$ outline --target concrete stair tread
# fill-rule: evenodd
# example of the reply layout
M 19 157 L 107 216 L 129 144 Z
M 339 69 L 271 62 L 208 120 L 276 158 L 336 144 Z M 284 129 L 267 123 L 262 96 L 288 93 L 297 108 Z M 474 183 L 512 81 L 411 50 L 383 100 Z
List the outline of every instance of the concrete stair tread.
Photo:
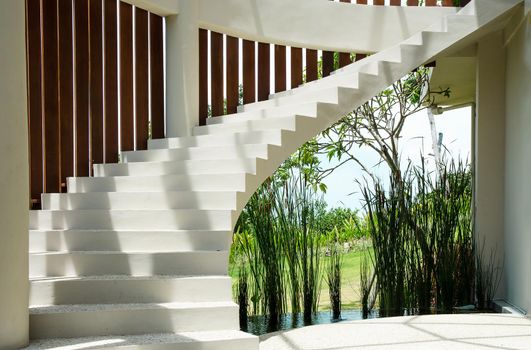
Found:
M 177 279 L 184 280 L 188 279 L 199 280 L 209 280 L 213 279 L 224 280 L 230 279 L 230 276 L 214 275 L 162 275 L 140 276 L 116 275 L 96 275 L 94 276 L 71 276 L 49 277 L 30 278 L 31 283 L 48 282 L 79 281 L 109 281 L 132 280 L 168 280 Z
M 222 307 L 239 307 L 234 302 L 230 301 L 224 302 L 183 302 L 161 303 L 139 303 L 117 304 L 84 304 L 62 305 L 50 305 L 29 307 L 29 311 L 30 315 L 43 314 L 52 314 L 63 313 L 80 312 L 121 311 L 137 310 L 158 309 L 169 310 L 192 309 L 217 308 Z
M 263 137 L 280 136 L 281 132 L 280 130 L 262 130 L 260 131 L 246 131 L 223 135 L 217 135 L 213 137 L 210 135 L 197 135 L 193 136 L 171 137 L 160 139 L 154 139 L 148 140 L 148 150 L 163 149 L 173 149 L 193 147 L 201 147 L 202 144 L 209 145 L 205 147 L 212 147 L 215 145 L 251 144 L 257 143 L 256 141 Z
M 181 254 L 191 254 L 204 253 L 223 252 L 227 252 L 220 250 L 211 251 L 205 250 L 198 250 L 188 251 L 190 250 L 183 251 L 179 250 L 159 252 L 132 251 L 90 251 L 51 251 L 30 253 L 30 255 L 37 256 L 37 255 L 46 256 L 63 255 L 67 254 L 70 255 L 127 255 L 139 254 L 146 255 L 158 255 Z
M 144 233 L 148 234 L 151 232 L 174 233 L 186 233 L 195 232 L 199 233 L 208 232 L 230 232 L 226 230 L 218 230 L 186 229 L 164 230 L 160 229 L 154 230 L 146 230 L 124 229 L 111 230 L 107 229 L 30 229 L 29 232 L 70 232 L 83 233 L 90 234 L 90 232 L 107 232 L 112 233 L 121 232 Z
M 198 343 L 220 341 L 243 340 L 257 341 L 256 337 L 244 332 L 232 330 L 224 330 L 222 331 L 213 331 L 191 332 L 154 334 L 107 336 L 75 338 L 64 338 L 37 340 L 33 340 L 25 349 L 29 350 L 48 349 L 74 350 L 109 348 L 128 346 L 157 345 L 168 344 L 177 344 Z

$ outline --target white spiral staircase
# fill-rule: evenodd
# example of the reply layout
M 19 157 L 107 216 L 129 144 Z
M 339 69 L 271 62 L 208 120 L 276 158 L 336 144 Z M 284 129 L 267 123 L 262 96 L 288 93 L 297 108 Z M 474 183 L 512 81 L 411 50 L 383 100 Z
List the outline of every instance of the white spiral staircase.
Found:
M 496 29 L 520 1 L 512 0 L 476 0 L 455 15 L 451 15 L 405 41 L 337 71 L 331 76 L 273 96 L 269 100 L 243 106 L 238 114 L 208 119 L 208 125 L 194 128 L 192 137 L 151 140 L 147 151 L 125 152 L 122 157 L 123 163 L 95 165 L 93 178 L 69 178 L 67 194 L 42 194 L 43 210 L 30 212 L 30 326 L 31 348 L 85 349 L 89 348 L 202 349 L 258 349 L 258 338 L 239 331 L 238 308 L 231 298 L 231 280 L 227 275 L 232 229 L 245 203 L 262 181 L 302 144 L 412 70 L 449 50 L 476 39 L 488 31 Z

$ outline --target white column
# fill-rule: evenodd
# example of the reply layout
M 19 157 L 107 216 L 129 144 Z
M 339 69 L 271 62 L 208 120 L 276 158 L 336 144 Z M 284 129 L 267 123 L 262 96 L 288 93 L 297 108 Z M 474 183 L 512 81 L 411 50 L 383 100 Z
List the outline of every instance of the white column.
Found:
M 198 1 L 179 0 L 179 15 L 166 16 L 166 41 L 167 45 L 166 58 L 166 74 L 167 78 L 166 87 L 166 137 L 185 136 L 190 136 L 192 127 L 198 125 L 199 87 L 199 51 L 198 14 Z
M 27 112 L 25 41 L 25 2 L 20 0 L 1 0 L 0 5 L 0 45 L 2 52 L 0 56 L 0 349 L 15 349 L 26 345 L 28 341 L 28 214 L 29 198 L 28 181 Z
M 504 242 L 504 178 L 505 156 L 505 52 L 502 33 L 498 32 L 485 37 L 478 43 L 477 60 L 477 103 L 475 149 L 475 173 L 476 177 L 475 188 L 476 213 L 475 220 L 475 230 L 479 249 L 483 247 L 484 263 L 488 263 L 491 253 L 496 252 L 498 267 L 503 268 Z M 496 297 L 505 298 L 505 286 L 503 276 Z

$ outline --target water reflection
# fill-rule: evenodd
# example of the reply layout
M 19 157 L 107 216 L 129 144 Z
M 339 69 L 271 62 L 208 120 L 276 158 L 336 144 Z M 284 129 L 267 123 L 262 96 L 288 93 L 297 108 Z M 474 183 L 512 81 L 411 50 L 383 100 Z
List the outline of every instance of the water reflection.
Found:
M 280 321 L 268 319 L 270 318 L 264 315 L 254 316 L 249 316 L 246 329 L 242 327 L 243 331 L 256 335 L 260 335 L 281 330 L 287 330 L 311 325 L 328 324 L 343 321 L 350 321 L 363 319 L 361 310 L 342 310 L 341 315 L 341 319 L 337 320 L 332 319 L 331 311 L 323 311 L 319 312 L 313 316 L 311 322 L 305 322 L 302 313 L 291 314 L 285 314 L 281 316 Z M 368 318 L 374 318 L 378 317 L 378 313 L 375 311 L 370 313 Z

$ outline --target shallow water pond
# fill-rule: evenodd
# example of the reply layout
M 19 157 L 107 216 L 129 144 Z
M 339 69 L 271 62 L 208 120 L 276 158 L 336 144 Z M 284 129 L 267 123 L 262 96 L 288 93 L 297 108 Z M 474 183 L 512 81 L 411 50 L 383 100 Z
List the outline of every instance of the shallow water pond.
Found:
M 357 309 L 355 310 L 342 310 L 341 316 L 341 320 L 333 320 L 332 317 L 331 311 L 322 311 L 313 316 L 311 323 L 305 323 L 303 317 L 302 313 L 298 314 L 287 314 L 283 315 L 279 325 L 270 325 L 268 317 L 262 315 L 258 316 L 250 316 L 247 325 L 247 329 L 242 330 L 255 335 L 260 335 L 281 330 L 286 330 L 298 328 L 310 325 L 327 324 L 342 321 L 362 320 L 362 311 Z M 377 312 L 374 312 L 369 315 L 369 318 L 375 318 L 378 316 Z

